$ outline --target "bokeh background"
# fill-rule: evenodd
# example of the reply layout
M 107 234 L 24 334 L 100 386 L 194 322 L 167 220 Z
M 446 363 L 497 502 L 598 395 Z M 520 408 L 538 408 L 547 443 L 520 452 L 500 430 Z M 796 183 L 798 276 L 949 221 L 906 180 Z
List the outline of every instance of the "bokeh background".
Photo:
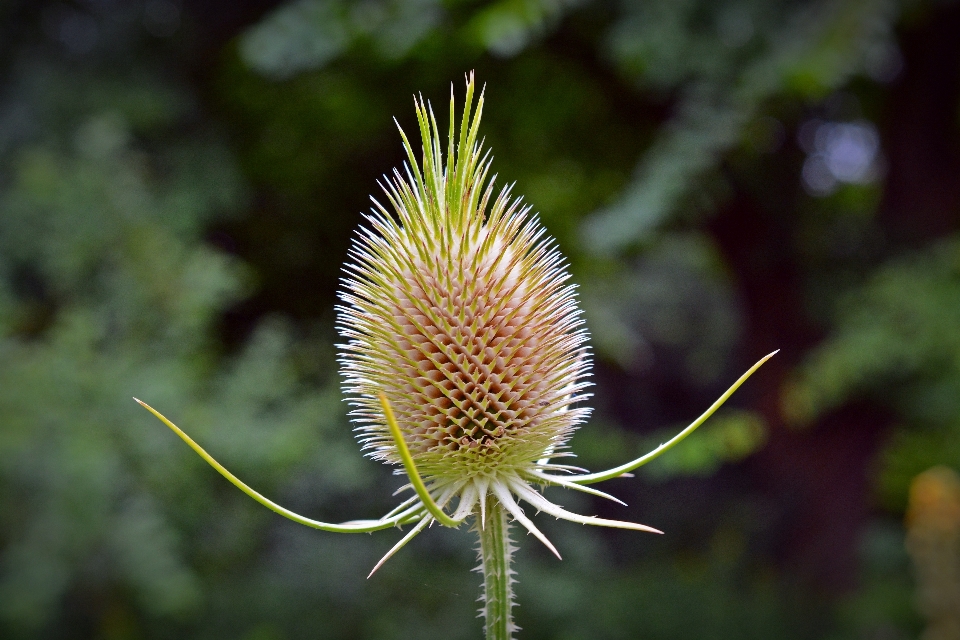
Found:
M 566 557 L 559 563 L 537 542 L 520 534 L 517 620 L 524 639 L 960 639 L 960 457 L 960 3 L 927 0 L 0 0 L 0 637 L 7 639 L 479 639 L 475 542 L 467 532 L 432 528 L 367 581 L 366 573 L 400 533 L 342 536 L 301 528 L 246 499 L 130 398 L 136 394 L 166 413 L 252 486 L 299 512 L 328 521 L 375 517 L 391 508 L 399 478 L 359 454 L 340 398 L 333 313 L 341 263 L 379 177 L 404 161 L 394 121 L 413 132 L 415 92 L 443 107 L 471 68 L 487 89 L 484 127 L 500 183 L 515 182 L 571 262 L 596 354 L 595 418 L 572 440 L 581 465 L 594 469 L 633 457 L 662 441 L 698 414 L 756 358 L 782 349 L 699 433 L 631 479 L 607 485 L 629 508 L 574 495 L 552 495 L 571 509 L 652 524 L 666 531 L 662 537 L 536 519 Z

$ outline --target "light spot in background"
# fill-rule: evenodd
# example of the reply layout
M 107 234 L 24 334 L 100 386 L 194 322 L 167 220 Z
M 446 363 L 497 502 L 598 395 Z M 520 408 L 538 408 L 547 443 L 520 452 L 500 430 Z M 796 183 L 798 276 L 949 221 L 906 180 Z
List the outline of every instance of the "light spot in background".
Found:
M 815 140 L 817 150 L 821 152 L 831 173 L 839 181 L 855 183 L 871 181 L 869 174 L 879 149 L 879 137 L 874 126 L 868 123 L 852 123 L 850 124 L 825 124 L 818 129 Z
M 96 44 L 99 37 L 99 28 L 96 20 L 89 14 L 64 5 L 54 5 L 44 11 L 41 21 L 43 31 L 48 38 L 63 45 L 70 54 L 81 55 L 90 52 Z
M 798 143 L 808 155 L 802 170 L 803 185 L 811 195 L 821 197 L 831 194 L 842 184 L 867 184 L 875 182 L 881 175 L 881 159 L 878 131 L 872 123 L 861 120 L 853 122 L 832 122 L 813 119 L 801 126 L 798 132 Z
M 157 37 L 168 37 L 174 34 L 180 26 L 180 8 L 170 0 L 148 0 L 145 4 L 144 8 L 143 23 L 148 32 Z

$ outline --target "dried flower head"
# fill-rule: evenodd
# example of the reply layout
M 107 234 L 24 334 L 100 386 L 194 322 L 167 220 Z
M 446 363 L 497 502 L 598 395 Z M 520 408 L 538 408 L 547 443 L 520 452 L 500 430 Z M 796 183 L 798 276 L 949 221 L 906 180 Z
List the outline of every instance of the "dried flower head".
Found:
M 473 109 L 474 81 L 469 75 L 465 107 L 457 128 L 454 100 L 451 95 L 449 137 L 445 155 L 441 146 L 438 124 L 428 103 L 415 101 L 423 149 L 421 162 L 401 129 L 408 162 L 404 172 L 396 171 L 382 186 L 391 209 L 374 200 L 375 208 L 351 249 L 337 325 L 346 343 L 340 346 L 345 389 L 364 449 L 372 457 L 389 464 L 402 464 L 414 494 L 380 519 L 332 524 L 309 519 L 281 507 L 245 485 L 165 417 L 143 403 L 227 479 L 263 505 L 292 520 L 321 530 L 355 533 L 414 525 L 375 567 L 373 571 L 433 521 L 455 528 L 470 518 L 480 535 L 481 566 L 484 576 L 484 614 L 488 639 L 507 640 L 513 634 L 509 518 L 517 521 L 559 557 L 559 553 L 521 509 L 520 500 L 549 515 L 579 523 L 655 532 L 645 525 L 574 514 L 547 500 L 535 487 L 556 485 L 619 501 L 587 485 L 627 474 L 665 452 L 699 427 L 772 353 L 750 368 L 707 411 L 674 438 L 644 456 L 604 472 L 592 473 L 553 461 L 571 455 L 565 448 L 574 429 L 586 419 L 589 410 L 577 404 L 584 400 L 590 364 L 585 332 L 564 260 L 542 228 L 506 186 L 494 199 L 489 155 L 477 139 L 483 104 L 482 94 Z

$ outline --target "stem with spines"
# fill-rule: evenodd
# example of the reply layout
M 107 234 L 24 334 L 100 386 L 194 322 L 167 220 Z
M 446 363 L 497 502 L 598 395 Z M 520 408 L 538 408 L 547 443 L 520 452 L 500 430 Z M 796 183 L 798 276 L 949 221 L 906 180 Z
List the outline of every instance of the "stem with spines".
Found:
M 508 514 L 501 504 L 493 496 L 487 495 L 485 508 L 486 515 L 484 523 L 478 516 L 476 524 L 480 539 L 480 569 L 484 580 L 483 607 L 482 611 L 485 621 L 485 640 L 512 640 L 515 628 L 511 614 L 513 602 L 511 559 L 514 548 L 509 538 Z

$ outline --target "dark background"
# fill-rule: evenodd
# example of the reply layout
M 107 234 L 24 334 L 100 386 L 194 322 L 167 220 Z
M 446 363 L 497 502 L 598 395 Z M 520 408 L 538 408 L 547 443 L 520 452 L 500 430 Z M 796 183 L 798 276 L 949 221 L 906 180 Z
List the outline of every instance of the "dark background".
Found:
M 960 4 L 925 0 L 511 0 L 53 1 L 0 0 L 0 638 L 240 638 L 478 638 L 475 541 L 468 532 L 430 529 L 367 581 L 364 576 L 400 533 L 342 536 L 300 528 L 244 498 L 129 398 L 135 394 L 167 414 L 249 484 L 296 511 L 328 521 L 376 517 L 389 509 L 399 478 L 359 453 L 340 398 L 333 308 L 346 249 L 381 175 L 404 161 L 396 124 L 414 133 L 413 95 L 421 93 L 442 112 L 470 69 L 487 89 L 482 132 L 493 151 L 498 185 L 514 181 L 571 262 L 596 354 L 594 417 L 572 440 L 581 465 L 597 470 L 653 448 L 699 414 L 755 359 L 781 349 L 698 434 L 630 479 L 607 485 L 629 508 L 550 491 L 567 508 L 650 524 L 667 532 L 662 538 L 536 519 L 564 555 L 563 563 L 519 532 L 517 621 L 524 639 L 859 638 L 960 638 L 960 479 L 960 459 Z

